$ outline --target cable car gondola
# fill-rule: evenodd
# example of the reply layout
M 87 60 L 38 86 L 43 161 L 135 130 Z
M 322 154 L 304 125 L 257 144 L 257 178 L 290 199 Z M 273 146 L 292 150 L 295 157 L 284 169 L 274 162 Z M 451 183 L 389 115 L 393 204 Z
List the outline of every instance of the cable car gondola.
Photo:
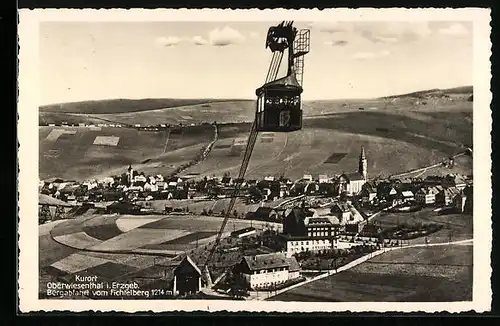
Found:
M 302 30 L 299 32 L 296 28 L 292 26 L 292 22 L 284 22 L 269 29 L 266 41 L 266 47 L 270 48 L 273 53 L 273 57 L 269 69 L 265 84 L 256 90 L 257 100 L 256 117 L 255 115 L 256 129 L 259 132 L 290 132 L 302 129 L 302 116 L 301 95 L 303 91 L 302 85 L 303 65 L 303 56 L 309 52 L 309 30 Z M 278 79 L 276 79 L 282 59 L 283 53 L 288 48 L 288 67 L 286 76 Z

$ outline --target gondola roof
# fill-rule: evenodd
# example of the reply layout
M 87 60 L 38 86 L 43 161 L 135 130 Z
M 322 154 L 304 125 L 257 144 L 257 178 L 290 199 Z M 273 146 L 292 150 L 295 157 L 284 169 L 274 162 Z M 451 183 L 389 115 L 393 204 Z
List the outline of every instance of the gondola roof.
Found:
M 289 90 L 293 89 L 298 90 L 301 94 L 303 90 L 296 77 L 295 73 L 292 73 L 292 74 L 265 84 L 256 90 L 256 94 L 259 95 L 264 89 L 269 90 L 278 90 L 289 89 Z

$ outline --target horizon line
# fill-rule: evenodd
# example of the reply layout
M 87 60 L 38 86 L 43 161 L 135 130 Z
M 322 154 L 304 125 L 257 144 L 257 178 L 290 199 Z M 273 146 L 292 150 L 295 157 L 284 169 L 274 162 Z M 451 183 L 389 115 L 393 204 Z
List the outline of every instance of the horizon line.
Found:
M 255 98 L 248 98 L 242 97 L 238 98 L 232 97 L 159 97 L 124 98 L 120 97 L 116 98 L 105 98 L 89 100 L 83 100 L 63 102 L 55 102 L 43 104 L 40 104 L 39 107 L 48 106 L 80 103 L 89 102 L 112 101 L 124 100 L 128 101 L 155 100 L 169 99 L 178 100 L 210 100 L 215 101 L 219 100 L 224 101 L 255 101 Z M 360 97 L 358 98 L 346 97 L 308 99 L 302 99 L 303 102 L 318 101 L 365 100 L 370 100 L 385 99 L 391 97 L 403 96 L 421 92 L 439 91 L 443 91 L 469 87 L 473 88 L 473 85 L 463 85 L 459 86 L 456 86 L 444 88 L 435 88 L 413 91 L 397 94 L 376 96 L 374 97 Z

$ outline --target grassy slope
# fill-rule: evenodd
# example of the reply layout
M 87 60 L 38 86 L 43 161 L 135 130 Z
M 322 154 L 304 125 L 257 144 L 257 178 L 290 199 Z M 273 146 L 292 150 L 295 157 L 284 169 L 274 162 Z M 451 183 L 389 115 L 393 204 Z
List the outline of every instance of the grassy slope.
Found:
M 104 114 L 115 113 L 136 112 L 189 105 L 203 104 L 215 102 L 240 101 L 240 100 L 201 99 L 182 99 L 166 98 L 164 99 L 139 99 L 135 100 L 129 99 L 117 99 L 107 100 L 87 101 L 45 105 L 40 107 L 40 111 L 45 112 L 73 113 L 90 114 Z
M 213 126 L 198 126 L 189 128 L 186 133 L 182 134 L 171 135 L 167 142 L 167 133 L 163 131 L 159 132 L 151 132 L 125 128 L 102 128 L 101 131 L 78 128 L 76 135 L 63 135 L 55 141 L 50 141 L 45 138 L 54 127 L 40 127 L 39 139 L 40 149 L 39 156 L 40 178 L 44 179 L 52 177 L 73 178 L 77 179 L 104 176 L 112 174 L 120 174 L 124 172 L 128 164 L 133 164 L 135 168 L 147 172 L 153 172 L 170 173 L 177 165 L 191 160 L 201 149 L 213 139 Z M 102 146 L 92 145 L 96 136 L 116 136 L 121 138 L 116 147 L 110 146 Z
M 376 110 L 370 111 L 348 110 L 334 114 L 329 114 L 304 120 L 304 125 L 301 131 L 285 134 L 276 134 L 272 143 L 264 143 L 258 140 L 249 165 L 248 177 L 258 177 L 263 175 L 284 173 L 291 178 L 297 178 L 306 173 L 318 174 L 325 173 L 329 175 L 356 169 L 360 147 L 364 145 L 368 158 L 368 169 L 371 176 L 395 173 L 439 162 L 448 156 L 463 150 L 462 145 L 472 143 L 472 109 L 461 108 L 463 103 L 459 103 L 453 108 L 444 108 L 441 112 L 422 110 L 409 111 L 405 110 Z M 220 140 L 216 143 L 216 147 L 207 160 L 201 164 L 193 167 L 188 171 L 212 174 L 221 174 L 226 171 L 236 176 L 242 158 L 232 155 L 230 146 L 235 137 L 247 137 L 250 124 L 237 124 L 221 127 Z M 346 157 L 336 164 L 323 164 L 332 153 L 347 153 Z M 463 166 L 455 168 L 459 172 L 470 173 L 471 162 L 467 161 Z
M 435 163 L 450 155 L 462 150 L 462 144 L 472 144 L 472 103 L 465 100 L 438 100 L 417 106 L 410 97 L 399 97 L 396 103 L 385 99 L 359 100 L 313 101 L 304 103 L 304 127 L 302 131 L 286 134 L 276 134 L 275 139 L 268 144 L 258 140 L 250 162 L 248 177 L 259 177 L 265 174 L 285 174 L 295 179 L 305 173 L 321 173 L 332 174 L 355 169 L 360 146 L 364 145 L 367 152 L 370 176 L 391 174 Z M 133 130 L 120 130 L 118 135 L 130 141 L 128 147 L 123 149 L 122 140 L 117 148 L 108 147 L 99 149 L 91 144 L 96 135 L 111 135 L 110 130 L 78 132 L 75 136 L 65 135 L 54 144 L 44 140 L 50 127 L 40 127 L 40 169 L 42 178 L 54 176 L 75 178 L 104 175 L 111 172 L 119 172 L 128 164 L 138 164 L 148 159 L 157 158 L 156 162 L 151 161 L 149 165 L 136 167 L 154 172 L 169 173 L 178 165 L 188 161 L 214 135 L 212 130 L 194 134 L 192 129 L 184 135 L 177 148 L 168 148 L 168 154 L 161 157 L 166 138 L 165 133 L 140 132 Z M 98 116 L 129 123 L 174 123 L 184 119 L 184 123 L 218 120 L 228 122 L 251 120 L 254 108 L 252 101 L 230 101 L 190 105 L 173 108 L 111 115 L 103 114 Z M 242 157 L 230 154 L 232 141 L 237 137 L 247 137 L 250 127 L 248 123 L 238 123 L 220 127 L 220 139 L 206 161 L 187 171 L 221 175 L 225 170 L 236 176 Z M 327 157 L 339 152 L 349 153 L 338 164 L 322 164 Z M 462 173 L 470 173 L 471 163 L 467 162 L 455 170 Z M 63 149 L 57 158 L 51 158 L 48 151 L 59 148 Z M 362 112 L 358 107 L 366 107 Z
M 473 237 L 473 218 L 471 215 L 463 214 L 456 214 L 440 215 L 429 208 L 417 212 L 407 213 L 382 213 L 374 218 L 373 221 L 384 227 L 395 227 L 399 224 L 405 223 L 409 225 L 414 225 L 420 223 L 424 224 L 433 223 L 443 225 L 443 229 L 428 236 L 428 239 L 431 243 L 436 242 L 444 242 L 449 241 L 451 231 L 451 240 L 454 241 L 470 239 Z M 411 244 L 423 243 L 426 240 L 422 238 L 418 238 L 410 241 Z
M 412 248 L 397 250 L 380 255 L 374 259 L 343 272 L 305 285 L 286 292 L 273 298 L 274 301 L 342 301 L 349 302 L 364 301 L 387 302 L 429 302 L 468 301 L 472 300 L 472 246 L 455 245 L 424 248 Z

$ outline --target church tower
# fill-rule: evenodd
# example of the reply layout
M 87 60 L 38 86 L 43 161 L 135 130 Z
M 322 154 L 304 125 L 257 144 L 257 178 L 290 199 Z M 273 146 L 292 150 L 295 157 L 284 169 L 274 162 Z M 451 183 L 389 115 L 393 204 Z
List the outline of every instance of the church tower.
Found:
M 364 147 L 362 145 L 361 149 L 361 153 L 359 159 L 359 164 L 358 171 L 360 175 L 362 175 L 365 181 L 367 180 L 367 159 L 366 159 Z

